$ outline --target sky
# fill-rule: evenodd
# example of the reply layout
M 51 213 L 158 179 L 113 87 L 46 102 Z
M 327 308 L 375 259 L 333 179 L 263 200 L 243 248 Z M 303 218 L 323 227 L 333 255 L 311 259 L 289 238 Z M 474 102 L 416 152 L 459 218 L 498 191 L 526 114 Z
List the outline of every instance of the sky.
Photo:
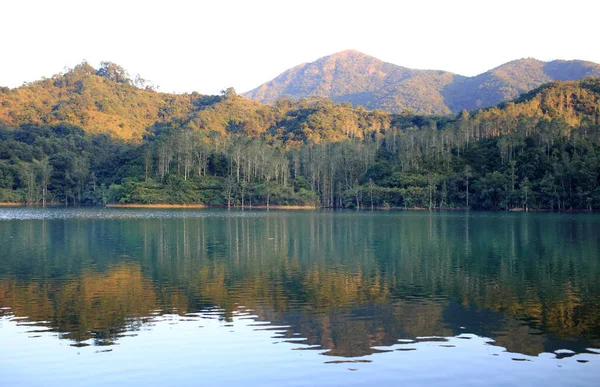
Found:
M 466 0 L 421 0 L 415 1 L 387 0 L 300 0 L 233 0 L 191 1 L 169 0 L 155 1 L 71 0 L 15 1 L 6 0 L 1 3 L 0 22 L 1 51 L 0 62 L 0 86 L 14 87 L 59 73 L 85 60 L 97 69 L 102 61 L 112 61 L 124 67 L 133 78 L 137 74 L 159 86 L 161 92 L 216 94 L 228 87 L 234 87 L 237 92 L 249 91 L 292 67 L 347 49 L 354 49 L 388 62 L 411 68 L 445 70 L 468 76 L 476 75 L 514 59 L 532 57 L 543 60 L 564 59 L 581 59 L 600 63 L 600 51 L 597 47 L 597 16 L 600 9 L 600 0 L 545 1 L 531 0 L 476 1 Z

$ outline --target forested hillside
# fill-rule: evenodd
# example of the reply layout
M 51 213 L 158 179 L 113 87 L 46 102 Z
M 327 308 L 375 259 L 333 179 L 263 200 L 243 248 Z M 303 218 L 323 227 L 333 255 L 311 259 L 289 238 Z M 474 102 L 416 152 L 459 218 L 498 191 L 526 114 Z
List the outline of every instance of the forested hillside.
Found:
M 451 114 L 439 90 L 455 81 L 455 75 L 449 72 L 412 69 L 384 62 L 378 59 L 353 50 L 348 50 L 319 59 L 315 62 L 302 64 L 286 71 L 274 79 L 244 94 L 245 97 L 264 103 L 273 103 L 283 97 L 298 99 L 310 97 L 326 97 L 336 102 L 348 102 L 356 106 L 362 106 L 368 109 L 379 109 L 389 112 L 398 113 L 408 109 L 423 114 Z
M 195 203 L 224 206 L 287 205 L 312 205 L 333 208 L 436 208 L 600 210 L 600 80 L 592 78 L 576 82 L 553 82 L 496 107 L 449 116 L 396 115 L 316 98 L 299 100 L 281 99 L 271 106 L 244 99 L 229 88 L 217 96 L 161 94 L 104 72 L 111 65 L 97 71 L 83 64 L 64 74 L 0 94 L 0 201 L 34 204 Z M 120 99 L 113 112 L 99 112 L 98 101 Z M 101 126 L 121 119 L 124 126 Z M 80 115 L 87 112 L 94 118 L 84 121 Z M 75 112 L 65 115 L 55 113 L 59 109 Z M 62 101 L 57 109 L 50 106 L 55 100 Z M 29 117 L 21 112 L 32 105 Z M 76 105 L 80 98 L 88 102 Z
M 530 91 L 545 83 L 557 80 L 578 80 L 588 76 L 600 76 L 600 65 L 590 62 L 576 60 L 568 61 L 559 60 L 545 62 L 530 58 L 512 61 L 473 77 L 467 77 L 445 71 L 412 69 L 384 62 L 378 59 L 353 50 L 348 50 L 318 59 L 314 62 L 302 64 L 284 72 L 274 79 L 244 94 L 245 97 L 265 103 L 273 103 L 284 96 L 299 99 L 314 96 L 327 97 L 339 103 L 347 102 L 370 109 L 378 109 L 393 113 L 401 113 L 408 109 L 418 114 L 439 114 L 444 115 L 491 106 L 517 97 L 522 93 Z
M 128 139 L 138 139 L 144 133 L 145 129 L 159 119 L 166 119 L 187 113 L 192 107 L 191 100 L 200 95 L 177 95 L 156 92 L 151 84 L 138 76 L 132 80 L 122 67 L 110 62 L 103 62 L 101 68 L 97 70 L 84 62 L 61 74 L 39 81 L 28 83 L 16 89 L 0 88 L 0 123 L 13 126 L 25 123 L 35 123 L 43 125 L 50 125 L 60 123 L 68 123 L 83 127 L 88 133 L 108 133 L 112 136 Z

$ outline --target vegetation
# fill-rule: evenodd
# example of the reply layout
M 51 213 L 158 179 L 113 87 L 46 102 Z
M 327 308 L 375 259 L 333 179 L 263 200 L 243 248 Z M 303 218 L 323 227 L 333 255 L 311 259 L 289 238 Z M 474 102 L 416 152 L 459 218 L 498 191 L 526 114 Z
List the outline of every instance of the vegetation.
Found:
M 103 62 L 98 71 L 87 63 L 83 62 L 62 74 L 55 75 L 51 78 L 25 84 L 21 87 L 13 89 L 0 88 L 0 122 L 7 126 L 17 126 L 23 123 L 35 123 L 41 125 L 50 125 L 65 123 L 80 126 L 90 133 L 106 133 L 112 136 L 127 139 L 140 139 L 146 128 L 159 119 L 167 119 L 177 114 L 183 114 L 192 107 L 192 100 L 196 95 L 175 95 L 156 92 L 150 83 L 137 76 L 135 80 L 131 80 L 123 68 L 113 63 Z
M 230 87 L 219 96 L 159 94 L 139 79 L 132 82 L 121 67 L 105 62 L 99 71 L 84 63 L 63 74 L 0 93 L 0 201 L 43 205 L 47 203 L 76 204 L 137 203 L 207 204 L 224 206 L 287 205 L 307 205 L 334 208 L 440 208 L 586 210 L 600 210 L 600 79 L 591 78 L 576 82 L 553 82 L 502 105 L 455 116 L 424 116 L 411 113 L 390 114 L 314 97 L 298 101 L 282 98 L 272 106 L 244 99 Z
M 589 76 L 600 76 L 600 65 L 591 62 L 579 61 L 559 61 L 543 62 L 532 58 L 516 60 L 505 64 L 479 75 L 472 77 L 466 77 L 444 71 L 430 70 L 416 70 L 394 65 L 355 51 L 350 50 L 323 57 L 314 62 L 300 65 L 286 71 L 273 80 L 243 95 L 249 98 L 265 103 L 273 103 L 282 97 L 291 97 L 297 99 L 313 96 L 327 97 L 337 102 L 347 102 L 370 109 L 379 109 L 392 113 L 401 113 L 407 109 L 420 114 L 439 114 L 444 115 L 491 106 L 517 97 L 523 93 L 555 80 L 576 80 Z

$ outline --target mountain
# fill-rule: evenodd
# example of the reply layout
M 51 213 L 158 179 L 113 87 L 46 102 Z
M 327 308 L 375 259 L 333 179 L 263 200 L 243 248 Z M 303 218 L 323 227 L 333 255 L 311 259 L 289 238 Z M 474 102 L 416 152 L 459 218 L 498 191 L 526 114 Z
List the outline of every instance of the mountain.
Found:
M 297 99 L 313 96 L 327 97 L 336 102 L 349 102 L 355 105 L 361 105 L 368 109 L 380 109 L 390 112 L 400 112 L 405 109 L 410 109 L 423 114 L 449 114 L 450 112 L 440 92 L 442 88 L 455 81 L 456 74 L 440 71 L 416 70 L 394 65 L 356 51 L 348 50 L 319 59 L 315 62 L 302 64 L 283 73 L 273 80 L 243 95 L 248 98 L 265 103 L 272 103 L 282 97 L 291 97 Z
M 381 111 L 401 111 L 408 109 L 416 112 L 446 115 L 466 109 L 471 110 L 494 102 L 516 97 L 520 91 L 526 91 L 547 78 L 576 78 L 594 72 L 599 66 L 588 62 L 554 62 L 546 63 L 530 59 L 512 62 L 475 77 L 468 78 L 444 72 L 413 70 L 393 65 L 354 51 L 346 51 L 314 63 L 300 66 L 278 78 L 280 85 L 287 84 L 287 90 L 301 96 L 322 95 L 335 95 L 331 99 L 380 110 L 353 109 L 350 105 L 337 105 L 326 98 L 311 98 L 295 102 L 291 99 L 278 101 L 274 106 L 238 96 L 232 89 L 220 96 L 204 96 L 198 93 L 184 94 L 160 93 L 129 79 L 123 69 L 116 64 L 106 63 L 98 70 L 84 62 L 65 72 L 12 89 L 0 87 L 0 127 L 14 127 L 30 123 L 43 125 L 68 124 L 77 126 L 92 134 L 105 133 L 114 138 L 138 141 L 149 132 L 164 130 L 168 127 L 184 127 L 198 130 L 207 135 L 226 137 L 233 133 L 255 136 L 272 136 L 289 143 L 336 141 L 346 137 L 362 137 L 371 132 L 370 127 L 388 128 L 393 117 Z M 271 100 L 275 99 L 274 89 L 263 86 L 261 92 L 272 92 Z M 322 69 L 327 69 L 325 78 Z
M 379 109 L 393 113 L 399 113 L 407 109 L 420 114 L 437 114 L 446 115 L 493 105 L 512 99 L 545 83 L 555 80 L 575 80 L 588 76 L 600 76 L 600 65 L 590 62 L 574 60 L 545 62 L 530 58 L 512 61 L 477 76 L 467 77 L 444 71 L 430 70 L 417 70 L 395 65 L 353 50 L 347 50 L 319 59 L 315 62 L 302 64 L 284 72 L 276 78 L 242 95 L 248 98 L 265 103 L 274 103 L 278 98 L 287 97 L 298 99 L 313 96 L 327 97 L 336 102 L 348 102 L 354 105 L 361 105 L 368 109 Z
M 600 77 L 600 65 L 590 62 L 575 60 L 569 61 L 559 60 L 545 62 L 531 58 L 526 58 L 509 62 L 477 76 L 457 78 L 456 82 L 446 86 L 441 92 L 450 110 L 455 113 L 464 109 L 469 110 L 495 105 L 501 102 L 516 98 L 521 94 L 532 90 L 546 83 L 557 80 L 565 81 L 576 80 L 589 76 Z
M 14 126 L 24 123 L 38 123 L 43 124 L 66 123 L 80 126 L 90 133 L 105 133 L 125 139 L 139 139 L 148 127 L 160 119 L 166 119 L 187 114 L 192 107 L 192 100 L 201 97 L 198 93 L 180 95 L 155 92 L 150 88 L 136 87 L 119 65 L 105 62 L 103 67 L 97 70 L 85 62 L 61 74 L 57 74 L 52 77 L 29 83 L 14 89 L 0 87 L 0 124 Z

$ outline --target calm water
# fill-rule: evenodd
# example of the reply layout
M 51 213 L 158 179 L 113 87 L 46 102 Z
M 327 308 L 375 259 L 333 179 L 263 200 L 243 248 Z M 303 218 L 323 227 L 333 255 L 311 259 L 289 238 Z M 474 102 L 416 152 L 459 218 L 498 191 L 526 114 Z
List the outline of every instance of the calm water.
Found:
M 398 385 L 402 384 L 461 385 L 598 385 L 600 370 L 600 215 L 586 215 L 441 212 L 317 212 L 194 210 L 48 209 L 0 208 L 0 385 L 280 385 Z

